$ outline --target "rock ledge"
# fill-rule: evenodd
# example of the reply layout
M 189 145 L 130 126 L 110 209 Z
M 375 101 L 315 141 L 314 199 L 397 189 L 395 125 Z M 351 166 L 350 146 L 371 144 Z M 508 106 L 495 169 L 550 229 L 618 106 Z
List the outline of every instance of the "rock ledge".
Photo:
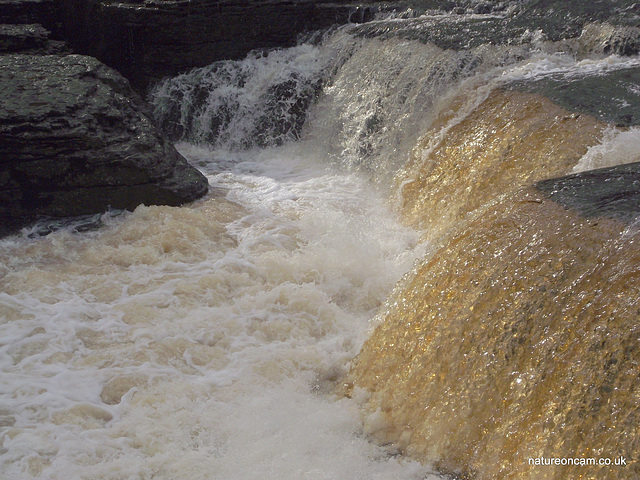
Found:
M 110 209 L 133 209 L 141 203 L 175 205 L 195 200 L 208 192 L 207 179 L 186 161 L 161 135 L 151 120 L 146 106 L 122 76 L 92 57 L 76 55 L 2 55 L 0 59 L 0 132 L 0 232 L 5 233 L 16 229 L 42 215 L 60 217 L 96 213 Z

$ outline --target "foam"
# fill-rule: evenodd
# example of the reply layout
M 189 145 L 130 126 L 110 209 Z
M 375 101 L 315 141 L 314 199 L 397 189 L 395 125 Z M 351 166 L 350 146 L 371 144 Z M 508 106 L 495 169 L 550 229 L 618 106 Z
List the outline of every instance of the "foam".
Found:
M 378 192 L 357 175 L 337 174 L 287 148 L 248 152 L 222 174 L 213 151 L 182 144 L 181 148 L 194 164 L 202 163 L 216 193 L 190 207 L 140 207 L 131 213 L 106 218 L 100 231 L 77 234 L 62 230 L 37 239 L 16 236 L 0 241 L 0 256 L 5 269 L 0 279 L 3 343 L 0 347 L 2 419 L 5 424 L 0 460 L 5 479 L 131 478 L 188 479 L 308 478 L 313 479 L 424 479 L 429 467 L 397 458 L 365 438 L 355 402 L 332 396 L 333 389 L 367 335 L 369 321 L 394 284 L 418 254 L 416 233 L 399 226 Z

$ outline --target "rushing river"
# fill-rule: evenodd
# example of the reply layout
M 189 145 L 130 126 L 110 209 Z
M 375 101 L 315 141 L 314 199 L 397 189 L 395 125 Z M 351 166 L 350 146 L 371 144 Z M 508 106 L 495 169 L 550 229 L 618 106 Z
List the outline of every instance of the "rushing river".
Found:
M 462 127 L 490 101 L 504 101 L 493 91 L 502 85 L 544 76 L 594 74 L 638 66 L 638 57 L 604 56 L 580 59 L 542 47 L 533 35 L 516 45 L 481 45 L 451 52 L 415 39 L 347 28 L 290 49 L 252 55 L 239 62 L 221 62 L 161 83 L 152 98 L 158 120 L 184 156 L 207 175 L 212 190 L 206 198 L 185 207 L 140 206 L 133 212 L 103 214 L 100 229 L 76 232 L 73 223 L 43 237 L 37 234 L 42 225 L 0 241 L 0 470 L 2 479 L 158 479 L 165 480 L 302 479 L 387 480 L 440 478 L 431 465 L 399 455 L 403 441 L 385 442 L 390 420 L 379 410 L 362 414 L 370 393 L 356 387 L 346 398 L 338 388 L 379 318 L 377 314 L 402 277 L 415 278 L 446 231 L 493 202 L 495 196 L 545 177 L 539 164 L 527 163 L 497 188 L 486 175 L 469 188 L 453 173 L 465 170 L 458 161 L 440 163 L 439 172 L 416 175 L 429 156 L 491 142 Z M 586 146 L 548 173 L 561 174 L 639 160 L 639 130 L 580 123 Z M 440 188 L 421 198 L 411 186 L 432 173 Z M 427 212 L 449 204 L 449 213 L 425 221 Z M 489 151 L 481 168 L 499 171 Z M 451 422 L 436 432 L 446 444 Z M 443 448 L 423 446 L 414 451 L 447 451 Z M 436 144 L 448 134 L 451 144 Z M 506 126 L 486 127 L 503 133 Z

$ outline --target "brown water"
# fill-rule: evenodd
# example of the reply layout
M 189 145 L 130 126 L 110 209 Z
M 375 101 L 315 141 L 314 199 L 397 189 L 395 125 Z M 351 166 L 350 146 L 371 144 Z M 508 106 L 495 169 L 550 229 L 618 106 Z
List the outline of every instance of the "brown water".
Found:
M 637 454 L 640 446 L 640 392 L 635 388 L 640 374 L 640 259 L 640 229 L 604 218 L 586 219 L 550 201 L 528 184 L 570 171 L 590 147 L 600 142 L 605 126 L 588 116 L 570 114 L 540 96 L 494 90 L 480 105 L 438 137 L 435 133 L 414 150 L 412 161 L 399 180 L 406 221 L 423 229 L 426 240 L 439 239 L 397 288 L 378 318 L 378 326 L 355 360 L 343 387 L 346 393 L 362 402 L 367 433 L 413 457 L 436 464 L 443 471 L 462 473 L 476 479 L 612 479 L 640 477 Z M 466 100 L 458 98 L 431 129 L 437 134 Z M 566 465 L 568 458 L 594 459 L 597 465 Z M 556 458 L 565 465 L 535 465 Z M 613 465 L 622 455 L 627 466 Z
M 434 239 L 456 225 L 477 209 L 491 202 L 498 196 L 541 179 L 557 177 L 569 172 L 585 154 L 590 146 L 594 145 L 601 139 L 605 125 L 588 115 L 580 115 L 569 112 L 540 95 L 494 89 L 482 103 L 460 119 L 460 113 L 474 97 L 475 91 L 463 92 L 444 109 L 420 144 L 413 150 L 410 161 L 399 178 L 401 183 L 402 213 L 410 224 L 423 230 L 428 238 Z
M 363 439 L 356 405 L 332 394 L 333 386 L 361 345 L 369 320 L 412 261 L 416 234 L 399 225 L 381 200 L 360 177 L 332 173 L 284 148 L 257 156 L 247 152 L 248 159 L 223 173 L 208 175 L 215 188 L 207 198 L 186 207 L 141 206 L 131 213 L 105 219 L 101 230 L 76 234 L 64 228 L 45 237 L 13 236 L 0 241 L 0 479 L 5 480 L 42 479 L 141 480 L 282 478 L 389 479 L 423 480 L 430 468 L 389 456 L 383 449 Z M 182 150 L 194 164 L 216 164 L 215 153 L 183 144 Z
M 565 211 L 528 187 L 538 179 L 637 159 L 640 152 L 640 129 L 621 130 L 563 110 L 539 96 L 499 90 L 506 84 L 552 74 L 580 75 L 640 64 L 639 58 L 581 59 L 539 51 L 535 34 L 523 45 L 484 45 L 456 52 L 402 37 L 360 38 L 340 29 L 321 42 L 204 68 L 169 80 L 154 99 L 156 112 L 194 143 L 216 137 L 215 150 L 184 143 L 179 149 L 207 175 L 213 190 L 207 198 L 183 208 L 142 206 L 129 214 L 104 216 L 102 229 L 77 233 L 69 226 L 43 237 L 28 231 L 0 240 L 0 479 L 184 480 L 422 480 L 439 478 L 429 461 L 448 471 L 475 472 L 477 478 L 628 478 L 637 473 L 636 322 L 638 315 L 636 229 L 607 220 L 586 220 Z M 540 456 L 627 456 L 629 467 L 529 467 L 528 457 Z M 388 182 L 418 143 L 398 180 L 403 220 L 421 231 L 406 228 L 390 208 Z M 378 329 L 354 363 L 349 400 L 335 391 L 369 334 L 370 323 L 382 306 Z M 303 104 L 319 84 L 323 90 L 301 128 Z M 257 136 L 267 124 L 274 127 L 269 139 Z M 421 461 L 395 454 L 399 450 Z

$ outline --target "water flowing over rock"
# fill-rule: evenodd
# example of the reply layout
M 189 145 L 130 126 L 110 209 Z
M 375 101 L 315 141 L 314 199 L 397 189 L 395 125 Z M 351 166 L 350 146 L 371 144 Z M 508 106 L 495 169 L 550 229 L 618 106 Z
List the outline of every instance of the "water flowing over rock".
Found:
M 160 82 L 153 90 L 151 97 L 154 110 L 154 117 L 168 138 L 233 149 L 242 149 L 278 145 L 299 138 L 306 116 L 307 109 L 319 93 L 331 60 L 320 54 L 316 47 L 306 44 L 294 48 L 273 50 L 267 54 L 254 53 L 239 61 L 221 61 Z
M 633 455 L 637 452 L 638 396 L 637 392 L 638 324 L 638 229 L 607 218 L 589 219 L 555 204 L 530 187 L 506 196 L 452 236 L 441 247 L 427 256 L 393 295 L 380 319 L 380 324 L 356 360 L 348 381 L 370 392 L 366 411 L 373 421 L 382 414 L 387 416 L 386 429 L 378 434 L 382 441 L 392 441 L 404 452 L 438 464 L 443 471 L 472 473 L 475 479 L 549 479 L 572 478 L 602 479 L 636 478 L 640 468 Z M 610 459 L 612 464 L 554 465 L 530 463 L 541 458 Z M 624 467 L 612 465 L 621 455 L 628 461 Z
M 586 478 L 600 479 L 634 478 L 640 474 L 640 465 L 635 459 L 639 401 L 635 385 L 637 374 L 640 258 L 637 251 L 640 187 L 638 163 L 631 163 L 554 178 L 580 169 L 587 156 L 607 161 L 637 162 L 640 154 L 631 144 L 632 155 L 615 149 L 616 136 L 629 140 L 638 133 L 634 107 L 637 103 L 636 60 L 629 63 L 592 65 L 580 68 L 557 64 L 543 73 L 523 72 L 523 79 L 492 88 L 472 82 L 440 106 L 440 112 L 397 179 L 405 220 L 422 229 L 430 247 L 415 269 L 401 282 L 379 315 L 376 329 L 355 360 L 343 390 L 364 402 L 365 431 L 381 442 L 390 442 L 400 451 L 438 465 L 441 470 L 481 480 Z M 623 457 L 624 467 L 613 464 Z
M 359 35 L 380 38 L 398 37 L 432 43 L 446 49 L 461 50 L 489 44 L 509 44 L 570 41 L 579 44 L 584 52 L 631 54 L 637 53 L 639 43 L 640 9 L 633 0 L 598 0 L 591 2 L 568 2 L 561 0 L 491 1 L 466 0 L 452 1 L 418 1 L 401 3 L 416 16 L 403 23 L 392 20 L 366 24 L 357 30 Z M 450 11 L 457 15 L 441 15 Z
M 156 83 L 149 97 L 160 125 L 219 192 L 187 207 L 140 206 L 131 212 L 98 215 L 104 228 L 89 232 L 92 220 L 40 236 L 37 227 L 0 240 L 0 428 L 0 469 L 8 479 L 129 478 L 231 480 L 321 478 L 355 480 L 612 480 L 640 478 L 640 343 L 640 128 L 639 6 L 631 1 L 501 0 L 425 0 L 367 3 L 365 9 L 307 1 L 146 1 L 142 3 L 64 0 L 66 31 L 80 33 L 76 44 L 119 64 L 140 90 L 167 72 L 194 67 L 214 52 L 213 35 L 233 33 L 225 57 L 266 39 L 292 17 L 285 13 L 266 30 L 252 29 L 255 12 L 323 9 L 375 20 L 324 31 L 293 47 L 253 51 L 245 59 L 223 60 Z M 118 187 L 121 198 L 157 195 L 187 166 L 150 125 L 148 113 L 121 77 L 92 58 L 2 56 L 0 79 L 8 92 L 0 122 L 2 204 L 55 209 L 58 195 L 69 196 L 77 214 L 85 204 L 103 200 L 106 185 Z M 56 25 L 25 15 L 32 27 L 6 28 L 29 50 L 47 49 L 44 29 L 57 36 Z M 201 176 L 189 169 L 187 185 L 207 191 Z M 138 166 L 153 167 L 149 184 Z M 66 77 L 53 75 L 61 61 Z M 296 31 L 309 27 L 303 14 Z
M 464 104 L 454 106 L 454 110 L 446 110 L 432 127 L 432 134 L 425 136 L 424 143 L 413 152 L 412 162 L 406 166 L 398 181 L 401 185 L 402 209 L 405 218 L 423 231 L 430 239 L 435 240 L 491 202 L 492 198 L 539 180 L 569 173 L 587 151 L 588 147 L 597 143 L 601 138 L 606 125 L 587 115 L 578 116 L 558 106 L 543 96 L 495 89 L 487 98 L 461 120 L 456 117 L 455 107 L 461 108 Z
M 123 77 L 94 59 L 78 55 L 56 56 L 5 55 L 0 57 L 0 81 L 3 87 L 0 97 L 0 155 L 3 160 L 0 166 L 3 230 L 10 230 L 39 215 L 60 217 L 100 212 L 109 209 L 132 209 L 141 203 L 177 205 L 193 200 L 205 194 L 208 189 L 205 177 L 191 166 L 164 140 L 151 121 L 142 103 Z
M 208 0 L 190 1 L 116 2 L 112 0 L 65 0 L 62 4 L 61 21 L 65 35 L 79 52 L 94 56 L 124 74 L 138 90 L 144 91 L 163 77 L 172 76 L 221 60 L 240 59 L 254 49 L 262 50 L 295 45 L 301 34 L 347 23 L 368 23 L 376 14 L 417 15 L 427 12 L 455 14 L 435 19 L 418 18 L 402 25 L 391 21 L 363 27 L 359 35 L 381 37 L 386 30 L 391 35 L 431 42 L 442 48 L 462 49 L 487 44 L 511 44 L 541 39 L 554 41 L 579 38 L 584 33 L 583 50 L 628 54 L 636 53 L 640 42 L 638 32 L 640 21 L 636 4 L 628 0 L 582 2 L 570 8 L 565 0 L 499 1 L 462 0 L 452 1 L 347 2 L 341 1 L 251 1 L 227 0 L 222 2 Z

